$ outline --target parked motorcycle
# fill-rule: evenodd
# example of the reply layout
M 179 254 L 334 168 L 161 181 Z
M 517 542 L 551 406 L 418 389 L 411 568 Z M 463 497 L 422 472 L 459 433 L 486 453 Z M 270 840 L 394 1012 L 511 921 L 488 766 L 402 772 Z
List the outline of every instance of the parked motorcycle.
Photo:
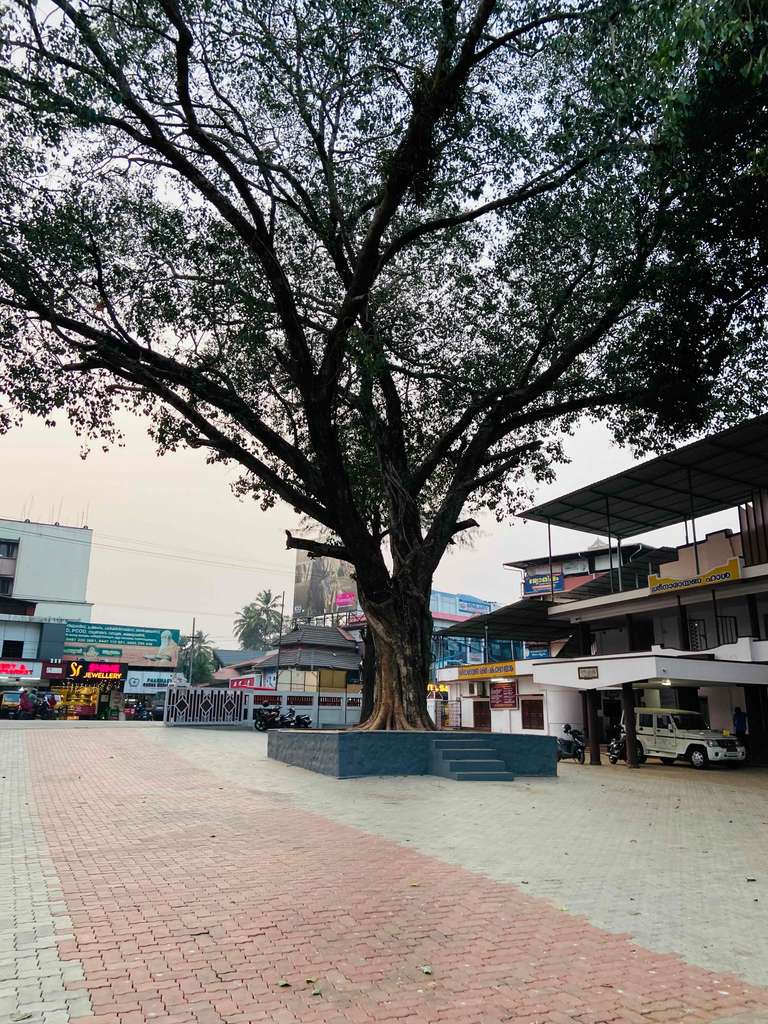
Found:
M 557 737 L 557 760 L 572 759 L 576 760 L 579 764 L 584 764 L 585 758 L 585 741 L 582 732 L 577 729 L 572 728 L 570 724 L 565 724 L 563 728 L 566 737 Z
M 621 735 L 615 735 L 610 741 L 608 747 L 608 756 L 610 764 L 615 764 L 620 760 L 626 760 L 626 734 L 622 732 Z M 637 748 L 637 760 L 640 765 L 646 761 L 646 756 L 640 743 L 638 741 Z
M 280 719 L 281 715 L 279 706 L 262 706 L 254 709 L 253 715 L 254 721 L 254 726 L 257 731 L 266 731 L 271 728 L 281 728 Z
M 308 715 L 297 715 L 293 708 L 289 708 L 286 714 L 280 716 L 281 727 L 288 728 L 311 728 L 311 717 Z

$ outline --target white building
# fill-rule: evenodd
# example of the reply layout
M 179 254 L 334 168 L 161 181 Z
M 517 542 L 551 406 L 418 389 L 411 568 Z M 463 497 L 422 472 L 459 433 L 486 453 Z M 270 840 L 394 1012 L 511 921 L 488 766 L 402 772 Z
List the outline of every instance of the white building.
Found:
M 519 660 L 506 666 L 475 666 L 475 693 L 456 693 L 462 704 L 462 725 L 476 725 L 480 701 L 494 731 L 560 733 L 564 719 L 575 725 L 590 724 L 593 735 L 602 740 L 624 720 L 634 722 L 633 706 L 674 708 L 704 713 L 714 729 L 732 729 L 737 706 L 747 714 L 750 757 L 768 761 L 768 416 L 763 416 L 531 509 L 522 517 L 607 537 L 617 551 L 613 567 L 555 600 L 553 572 L 547 601 L 527 600 L 484 617 L 484 629 L 506 629 L 509 639 L 527 639 L 525 611 L 537 629 L 544 615 L 551 632 L 569 643 L 557 658 Z M 644 556 L 654 562 L 645 581 L 639 580 L 621 554 L 639 532 L 678 524 L 686 542 L 672 548 L 646 549 Z M 739 531 L 717 530 L 700 539 L 695 528 L 701 516 L 738 509 Z M 452 684 L 463 686 L 460 667 Z M 550 552 L 545 563 L 554 565 L 558 559 Z M 462 674 L 468 678 L 473 666 L 465 666 Z
M 39 679 L 43 661 L 61 658 L 66 620 L 90 621 L 92 607 L 86 598 L 93 532 L 89 529 L 0 518 L 0 685 L 12 686 L 21 680 L 30 681 Z

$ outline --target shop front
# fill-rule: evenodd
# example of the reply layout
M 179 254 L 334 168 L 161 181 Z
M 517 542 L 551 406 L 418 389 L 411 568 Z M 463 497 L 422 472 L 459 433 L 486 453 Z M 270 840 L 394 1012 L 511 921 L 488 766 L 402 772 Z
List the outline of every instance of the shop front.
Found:
M 92 661 L 78 659 L 66 661 L 62 684 L 50 687 L 60 697 L 57 710 L 59 716 L 68 720 L 85 720 L 108 719 L 114 694 L 120 695 L 127 672 L 126 666 L 118 662 Z
M 7 659 L 0 659 L 0 717 L 6 717 L 13 716 L 18 710 L 20 689 L 24 687 L 31 691 L 35 691 L 43 687 L 47 689 L 47 684 L 42 681 L 43 669 L 43 662 L 24 659 Z

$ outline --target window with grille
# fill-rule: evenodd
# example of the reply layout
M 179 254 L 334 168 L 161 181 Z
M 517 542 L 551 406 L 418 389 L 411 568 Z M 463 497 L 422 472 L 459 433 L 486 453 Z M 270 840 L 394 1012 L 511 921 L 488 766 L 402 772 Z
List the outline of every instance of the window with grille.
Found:
M 718 616 L 719 635 L 721 644 L 726 644 L 735 643 L 738 639 L 738 622 L 736 616 Z
M 544 719 L 543 698 L 536 699 L 521 699 L 522 721 L 522 725 L 523 729 L 539 730 L 544 730 Z

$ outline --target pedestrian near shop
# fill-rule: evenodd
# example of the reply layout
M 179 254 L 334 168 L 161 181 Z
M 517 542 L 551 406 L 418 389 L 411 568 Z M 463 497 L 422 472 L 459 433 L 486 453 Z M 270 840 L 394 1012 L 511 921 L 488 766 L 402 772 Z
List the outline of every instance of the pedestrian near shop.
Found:
M 24 719 L 32 718 L 34 713 L 34 705 L 26 688 L 22 687 L 20 691 L 19 705 L 20 709 L 20 717 Z
M 736 706 L 733 713 L 733 731 L 738 741 L 742 744 L 746 746 L 747 742 L 747 714 L 738 706 Z

